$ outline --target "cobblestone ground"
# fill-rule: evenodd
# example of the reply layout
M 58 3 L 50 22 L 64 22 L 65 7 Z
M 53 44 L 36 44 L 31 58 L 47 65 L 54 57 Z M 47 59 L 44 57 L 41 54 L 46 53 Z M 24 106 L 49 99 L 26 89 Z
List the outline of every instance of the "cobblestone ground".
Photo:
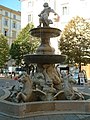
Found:
M 12 79 L 4 78 L 0 78 L 0 87 L 10 87 L 8 86 L 18 85 L 18 81 Z

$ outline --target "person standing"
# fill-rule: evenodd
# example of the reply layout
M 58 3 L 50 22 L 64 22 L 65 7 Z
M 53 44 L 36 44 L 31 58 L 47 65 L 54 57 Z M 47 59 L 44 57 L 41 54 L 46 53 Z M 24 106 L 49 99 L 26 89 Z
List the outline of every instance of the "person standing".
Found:
M 79 85 L 83 85 L 85 82 L 84 75 L 83 71 L 80 70 L 78 76 L 78 83 Z

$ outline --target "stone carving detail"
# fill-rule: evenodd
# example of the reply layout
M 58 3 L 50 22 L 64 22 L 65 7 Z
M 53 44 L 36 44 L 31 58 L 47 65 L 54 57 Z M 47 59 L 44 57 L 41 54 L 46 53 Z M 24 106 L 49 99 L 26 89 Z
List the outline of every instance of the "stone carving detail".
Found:
M 58 92 L 57 93 L 54 97 L 55 100 L 58 100 L 56 99 L 61 100 L 83 100 L 84 98 L 84 96 L 78 91 L 74 89 L 72 84 L 76 84 L 75 80 L 74 80 L 70 74 L 69 75 L 63 74 L 63 89 Z
M 21 101 L 26 102 L 31 101 L 32 97 L 32 81 L 29 76 L 29 74 L 28 76 L 25 72 L 24 76 L 23 74 L 19 80 L 19 82 L 22 82 L 23 84 L 23 86 L 22 91 L 21 91 L 17 94 L 16 98 L 18 101 L 19 102 L 23 102 Z
M 14 85 L 11 91 L 10 89 L 11 94 L 7 100 L 11 101 L 12 102 L 17 102 L 18 103 L 23 102 L 38 101 L 46 100 L 46 93 L 41 90 L 41 89 L 37 87 L 39 83 L 39 82 L 34 84 L 36 84 L 36 87 L 33 87 L 34 82 L 35 81 L 31 80 L 30 76 L 26 73 L 24 73 L 19 79 L 18 81 L 21 83 L 22 83 L 22 88 L 20 89 L 21 86 L 19 86 L 18 90 L 15 90 L 14 87 L 15 87 Z
M 15 102 L 22 102 L 39 101 L 43 101 L 41 100 L 46 101 L 59 100 L 63 99 L 61 100 L 80 100 L 84 99 L 83 95 L 79 92 L 74 90 L 72 86 L 72 82 L 73 83 L 75 84 L 75 80 L 73 80 L 71 76 L 67 75 L 64 75 L 64 78 L 61 80 L 56 71 L 56 74 L 55 73 L 56 69 L 55 70 L 55 66 L 53 70 L 52 64 L 51 66 L 47 65 L 45 65 L 43 66 L 43 70 L 44 71 L 40 72 L 42 70 L 38 69 L 40 70 L 36 72 L 35 73 L 31 80 L 30 76 L 26 73 L 20 77 L 22 78 L 18 79 L 20 80 L 18 81 L 23 83 L 23 86 L 21 90 L 20 89 L 18 93 L 13 96 L 14 99 L 12 100 Z M 49 73 L 50 71 L 48 71 L 48 67 L 51 67 L 52 68 L 51 71 L 52 71 L 54 71 L 50 73 Z M 55 79 L 56 82 L 52 81 Z M 52 73 L 53 78 L 50 74 L 51 74 Z M 53 75 L 54 74 L 56 75 L 55 76 Z M 56 79 L 57 77 L 58 79 Z M 58 81 L 59 80 L 59 83 Z
M 66 99 L 69 100 L 74 100 L 81 99 L 79 100 L 84 99 L 83 95 L 77 91 L 74 90 L 72 86 L 72 84 L 75 84 L 76 82 L 69 73 L 68 75 L 64 75 L 63 82 L 64 80 L 64 94 Z

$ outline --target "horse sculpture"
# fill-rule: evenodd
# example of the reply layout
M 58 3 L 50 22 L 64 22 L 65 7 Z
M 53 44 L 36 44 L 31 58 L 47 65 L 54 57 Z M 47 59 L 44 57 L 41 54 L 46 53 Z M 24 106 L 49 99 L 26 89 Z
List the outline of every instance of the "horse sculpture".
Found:
M 22 91 L 18 92 L 17 97 L 16 95 L 16 99 L 19 101 L 17 102 L 25 102 L 38 101 L 46 100 L 46 93 L 39 89 L 33 89 L 33 82 L 30 77 L 26 72 L 25 74 L 23 74 L 21 78 L 20 77 L 19 82 L 22 82 L 23 86 L 23 87 Z
M 63 81 L 64 79 L 64 94 L 67 100 L 78 100 L 76 99 L 80 100 L 84 99 L 84 96 L 79 92 L 73 89 L 72 84 L 72 83 L 75 84 L 76 82 L 69 73 L 68 75 L 65 75 Z
M 32 100 L 32 90 L 33 92 L 32 87 L 32 81 L 29 76 L 29 75 L 25 73 L 26 74 L 23 74 L 21 78 L 20 77 L 19 82 L 22 82 L 23 83 L 23 87 L 22 91 L 19 92 L 16 97 L 19 103 L 20 102 L 22 101 L 23 102 L 28 102 Z
M 63 74 L 63 89 L 57 93 L 54 97 L 55 100 L 58 100 L 56 99 L 61 100 L 83 100 L 84 98 L 84 96 L 79 92 L 72 87 L 72 83 L 75 84 L 76 82 L 69 73 L 68 75 L 64 74 Z

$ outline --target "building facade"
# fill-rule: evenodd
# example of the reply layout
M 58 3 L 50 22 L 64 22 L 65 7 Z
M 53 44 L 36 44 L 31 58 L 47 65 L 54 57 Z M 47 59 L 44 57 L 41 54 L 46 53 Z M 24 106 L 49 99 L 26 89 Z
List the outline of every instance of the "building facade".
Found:
M 11 46 L 12 43 L 16 38 L 21 29 L 21 12 L 13 10 L 4 6 L 0 5 L 0 33 L 1 33 L 7 37 L 8 39 L 8 44 Z
M 89 16 L 88 11 L 90 11 L 90 6 L 89 8 L 90 2 L 90 0 L 59 0 L 61 1 L 57 1 L 59 2 L 58 5 L 58 10 L 60 14 L 60 19 L 61 17 L 60 22 L 60 27 L 63 31 L 63 29 L 68 22 L 74 17 L 78 16 L 82 17 L 87 20 L 90 20 L 90 14 Z

